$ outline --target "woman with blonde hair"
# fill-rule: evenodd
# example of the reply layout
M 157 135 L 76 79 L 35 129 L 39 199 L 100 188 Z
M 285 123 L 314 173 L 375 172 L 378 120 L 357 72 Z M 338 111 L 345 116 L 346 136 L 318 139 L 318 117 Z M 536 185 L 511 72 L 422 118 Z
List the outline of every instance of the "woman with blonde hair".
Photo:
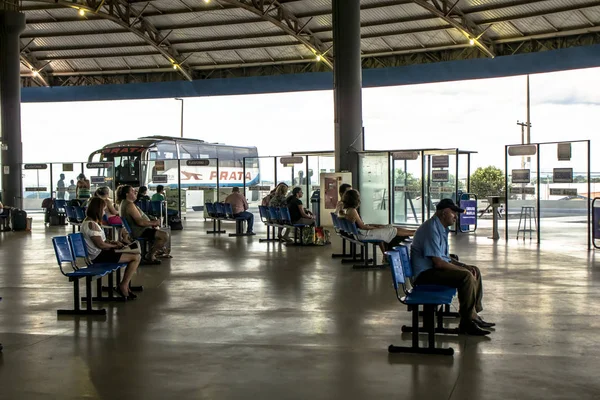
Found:
M 289 188 L 287 184 L 281 183 L 275 188 L 274 193 L 269 202 L 268 207 L 287 207 L 287 193 Z M 288 242 L 292 242 L 293 240 L 289 238 L 290 229 L 285 229 L 285 234 L 282 235 L 284 228 L 278 228 L 278 239 Z

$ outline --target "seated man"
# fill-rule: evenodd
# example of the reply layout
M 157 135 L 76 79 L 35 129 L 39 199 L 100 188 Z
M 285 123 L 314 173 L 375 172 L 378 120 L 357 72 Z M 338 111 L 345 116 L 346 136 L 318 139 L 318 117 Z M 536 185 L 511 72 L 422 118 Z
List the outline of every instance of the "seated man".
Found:
M 315 225 L 315 221 L 314 216 L 303 208 L 303 204 L 301 200 L 300 200 L 303 194 L 301 187 L 295 187 L 292 192 L 292 195 L 288 199 L 288 207 L 290 214 L 292 224 L 296 224 Z
M 463 209 L 457 207 L 451 199 L 442 199 L 437 205 L 435 215 L 420 226 L 415 233 L 411 249 L 411 260 L 417 285 L 431 284 L 452 287 L 457 289 L 460 306 L 459 313 L 461 319 L 459 329 L 461 333 L 480 336 L 490 334 L 489 330 L 480 329 L 492 327 L 494 323 L 485 322 L 477 313 L 482 311 L 482 280 L 480 271 L 477 267 L 464 264 L 450 258 L 448 244 L 449 227 L 457 222 L 457 213 L 464 213 Z
M 162 185 L 158 185 L 156 188 L 156 193 L 151 197 L 151 201 L 165 201 L 164 186 Z
M 254 215 L 248 211 L 248 204 L 246 199 L 240 192 L 239 187 L 232 187 L 232 193 L 225 199 L 225 203 L 231 204 L 232 210 L 235 218 L 241 217 L 247 221 L 247 230 L 246 234 L 253 235 L 253 229 Z

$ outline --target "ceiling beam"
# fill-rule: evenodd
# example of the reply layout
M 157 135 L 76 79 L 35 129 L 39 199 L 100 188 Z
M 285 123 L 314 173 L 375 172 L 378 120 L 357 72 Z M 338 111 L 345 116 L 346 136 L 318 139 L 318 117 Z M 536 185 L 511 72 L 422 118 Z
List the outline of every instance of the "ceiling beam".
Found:
M 31 75 L 36 81 L 41 82 L 44 86 L 49 87 L 48 78 L 46 72 L 43 71 L 45 65 L 42 65 L 35 57 L 31 55 L 26 53 L 26 51 L 22 51 L 20 55 L 20 59 L 21 63 L 31 71 Z
M 193 79 L 189 71 L 182 64 L 182 60 L 180 60 L 176 51 L 169 44 L 166 38 L 160 36 L 157 30 L 147 21 L 131 13 L 131 9 L 129 4 L 120 0 L 113 0 L 103 1 L 97 5 L 96 0 L 85 0 L 85 4 L 70 2 L 63 0 L 34 0 L 37 2 L 56 5 L 65 8 L 70 8 L 76 10 L 82 10 L 87 13 L 92 14 L 101 18 L 115 23 L 125 30 L 134 34 L 145 41 L 149 45 L 156 49 L 158 53 L 168 60 L 185 78 L 191 81 Z M 107 12 L 101 10 L 105 8 Z M 130 22 L 134 18 L 134 23 Z
M 480 39 L 484 32 L 458 9 L 455 5 L 448 7 L 450 3 L 446 0 L 441 0 L 443 6 L 439 8 L 424 0 L 411 0 L 416 4 L 427 10 L 435 16 L 443 20 L 447 23 L 451 25 L 460 32 L 475 45 L 481 49 L 481 51 L 491 58 L 496 57 L 490 46 Z M 435 0 L 433 4 L 440 5 Z M 458 16 L 459 20 L 452 16 L 454 15 Z
M 215 0 L 220 3 L 236 6 L 256 15 L 265 21 L 269 22 L 297 40 L 314 53 L 316 57 L 319 57 L 321 61 L 331 69 L 333 69 L 333 64 L 331 56 L 327 55 L 328 50 L 318 37 L 312 33 L 310 29 L 292 13 L 286 9 L 276 0 L 259 1 L 255 0 Z

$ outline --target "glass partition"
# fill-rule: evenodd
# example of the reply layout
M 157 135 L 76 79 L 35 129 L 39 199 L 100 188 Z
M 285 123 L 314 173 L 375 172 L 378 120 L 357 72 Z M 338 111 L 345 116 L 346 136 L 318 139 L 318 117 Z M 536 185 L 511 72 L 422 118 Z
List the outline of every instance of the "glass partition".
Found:
M 22 184 L 23 190 L 22 195 L 23 205 L 23 209 L 27 211 L 41 211 L 43 199 L 51 197 L 52 186 L 51 179 L 51 169 L 49 164 L 43 163 L 35 164 L 24 164 L 22 170 Z M 8 205 L 15 204 L 15 199 L 3 199 L 3 202 Z
M 97 189 L 101 187 L 107 187 L 111 190 L 111 194 L 114 198 L 116 197 L 114 183 L 114 164 L 111 162 L 99 162 L 95 163 L 83 163 L 83 173 L 90 182 L 90 192 L 92 196 Z
M 361 217 L 365 223 L 372 224 L 389 224 L 389 189 L 390 185 L 389 162 L 389 156 L 387 152 L 379 153 L 365 153 L 359 154 L 359 174 L 358 178 L 361 197 L 361 204 L 360 209 Z
M 195 211 L 198 212 L 203 211 L 205 201 L 215 201 L 216 197 L 216 190 L 220 179 L 221 171 L 217 168 L 218 162 L 217 158 L 205 159 L 193 159 L 179 160 L 181 197 L 182 201 L 181 208 L 187 212 Z M 243 180 L 241 173 L 233 176 L 227 171 L 223 171 L 227 178 L 233 178 L 230 182 L 234 184 Z M 171 161 L 166 161 L 167 166 Z M 171 202 L 176 200 L 173 198 Z
M 283 182 L 289 185 L 290 193 L 295 186 L 301 186 L 303 190 L 303 195 L 301 199 L 305 208 L 308 208 L 307 201 L 309 194 L 306 193 L 307 174 L 306 173 L 306 158 L 303 156 L 303 163 L 297 164 L 285 165 L 280 162 L 282 158 L 287 158 L 287 156 L 283 157 L 277 157 L 276 166 L 276 175 L 278 183 Z
M 81 161 L 76 163 L 55 163 L 51 164 L 51 172 L 53 184 L 52 191 L 56 194 L 53 196 L 57 199 L 66 200 L 72 200 L 76 198 L 76 190 L 77 178 L 82 172 L 82 165 Z M 89 180 L 89 176 L 87 173 L 86 176 Z
M 309 189 L 311 194 L 315 190 L 320 188 L 320 177 L 321 173 L 331 173 L 335 172 L 335 160 L 333 155 L 309 155 L 307 156 L 309 183 Z
M 551 238 L 565 243 L 587 245 L 589 206 L 594 197 L 590 194 L 588 168 L 588 141 L 576 141 L 578 142 L 544 143 L 538 145 L 540 171 L 539 198 L 540 217 L 539 226 L 541 239 Z
M 425 218 L 428 219 L 435 213 L 437 204 L 441 199 L 449 198 L 456 202 L 457 180 L 457 171 L 458 153 L 457 149 L 450 149 L 446 150 L 428 150 L 423 153 L 426 174 L 425 187 Z M 461 188 L 459 183 L 458 189 Z
M 274 189 L 277 183 L 275 165 L 276 157 L 246 157 L 244 160 L 244 167 L 245 179 L 244 183 L 245 189 L 245 196 L 248 201 L 250 209 L 257 210 L 263 199 L 266 196 Z
M 392 170 L 392 181 L 393 185 L 392 194 L 392 224 L 422 224 L 422 155 L 420 151 L 407 151 L 405 152 L 395 152 L 391 154 Z
M 537 223 L 538 179 L 538 174 L 537 145 L 521 146 L 523 145 L 516 145 L 514 146 L 506 146 L 506 184 L 507 188 L 505 212 L 505 238 L 535 239 L 539 241 L 537 233 Z M 529 153 L 524 155 L 520 155 L 522 152 Z

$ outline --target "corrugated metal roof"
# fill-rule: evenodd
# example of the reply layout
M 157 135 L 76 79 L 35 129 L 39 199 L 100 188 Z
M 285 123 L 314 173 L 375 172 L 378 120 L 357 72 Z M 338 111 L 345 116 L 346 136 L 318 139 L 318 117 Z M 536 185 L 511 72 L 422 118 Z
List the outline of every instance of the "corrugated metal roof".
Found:
M 134 70 L 165 69 L 189 56 L 184 65 L 189 68 L 250 63 L 275 63 L 293 60 L 314 62 L 314 52 L 326 52 L 333 43 L 331 0 L 299 0 L 281 3 L 288 20 L 276 21 L 279 7 L 265 5 L 269 9 L 253 11 L 240 8 L 234 0 L 224 0 L 207 4 L 202 1 L 180 0 L 153 0 L 131 3 L 132 12 L 129 19 L 120 24 L 105 18 L 111 9 L 105 3 L 98 14 L 87 12 L 84 17 L 79 17 L 76 9 L 60 7 L 49 0 L 22 0 L 29 23 L 20 43 L 41 63 L 52 60 L 44 70 L 49 73 L 75 71 Z M 575 34 L 585 27 L 600 31 L 600 2 L 592 0 L 532 0 L 525 3 L 512 0 L 460 0 L 450 14 L 451 22 L 413 2 L 400 0 L 361 0 L 362 53 L 392 54 L 402 51 L 451 48 L 469 45 L 469 39 L 462 31 L 469 32 L 470 26 L 458 28 L 452 24 L 464 17 L 477 27 L 467 35 L 479 36 L 493 47 L 495 41 L 524 40 L 539 34 L 563 36 Z M 301 44 L 299 39 L 305 39 L 312 44 Z M 144 32 L 145 27 L 159 35 Z M 170 55 L 180 53 L 179 59 Z M 29 70 L 23 66 L 22 73 Z M 247 8 L 253 3 L 244 3 Z

